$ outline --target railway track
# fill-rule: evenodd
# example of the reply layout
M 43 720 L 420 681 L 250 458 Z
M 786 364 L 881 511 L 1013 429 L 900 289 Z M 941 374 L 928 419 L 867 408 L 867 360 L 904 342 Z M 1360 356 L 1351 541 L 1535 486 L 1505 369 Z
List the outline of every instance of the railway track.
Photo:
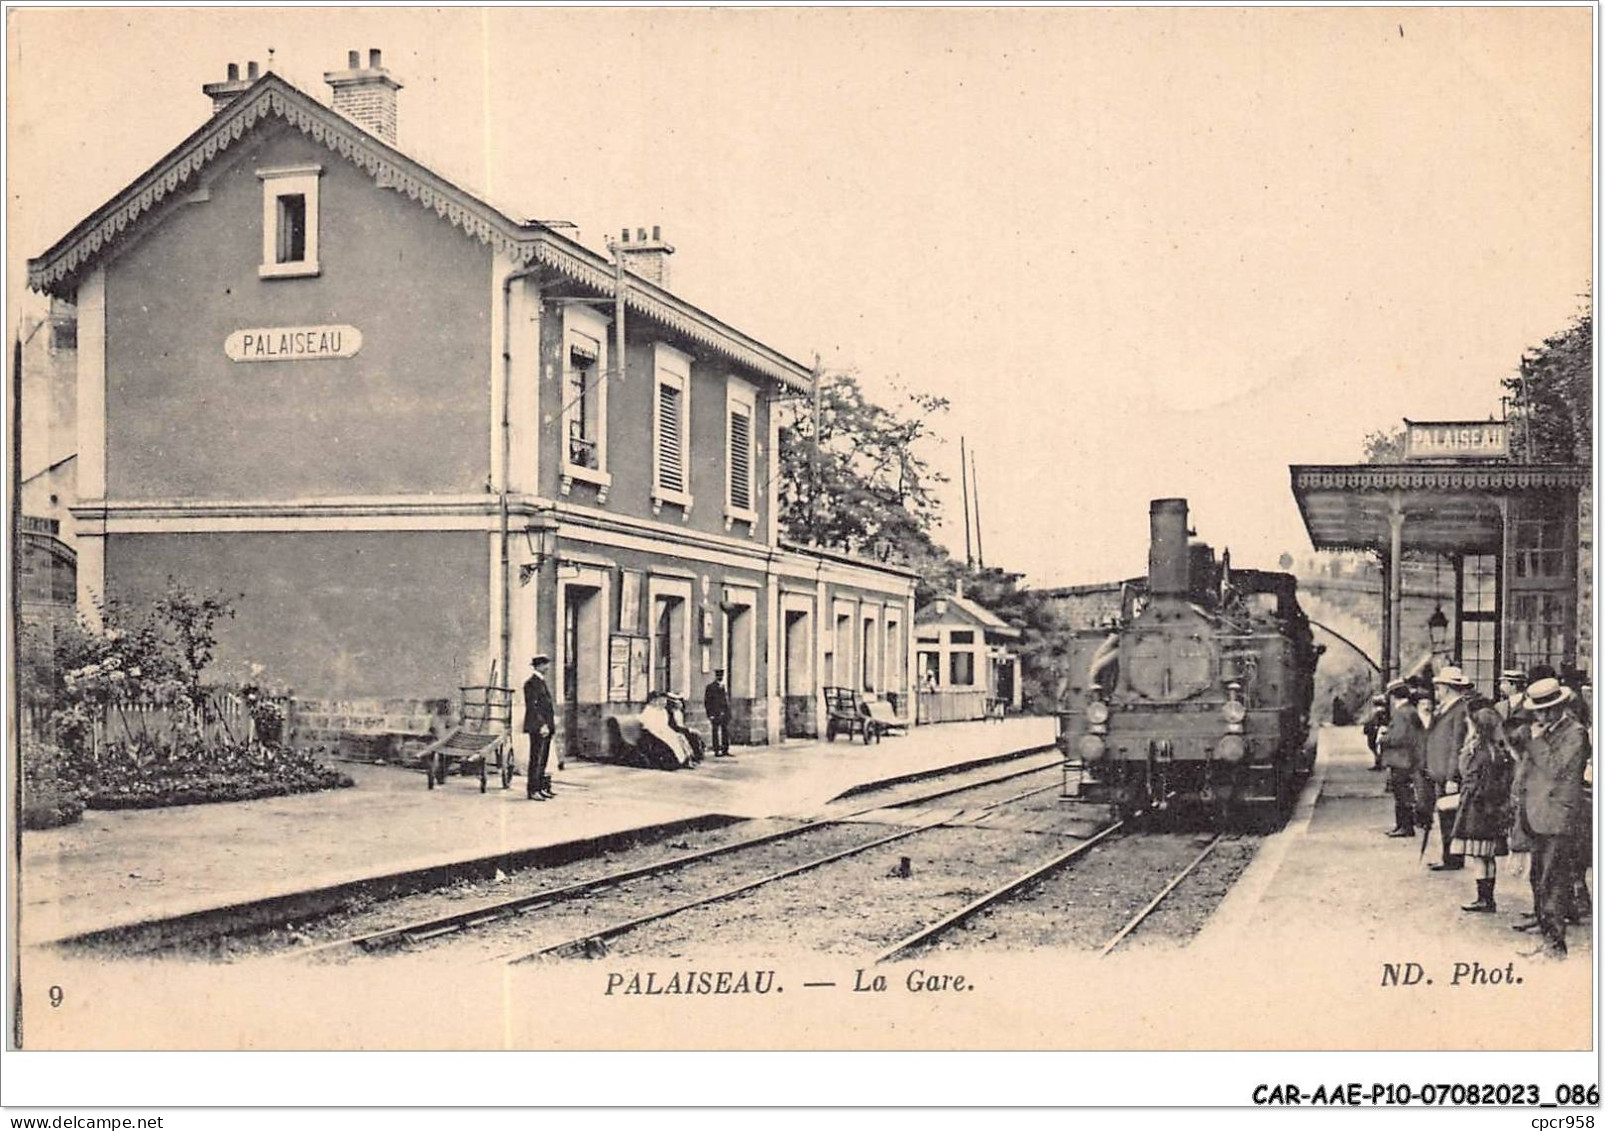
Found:
M 1121 945 L 1164 901 L 1223 841 L 1225 834 L 1217 834 L 1194 858 L 1172 877 L 1160 891 L 1122 926 L 1099 951 L 1100 957 L 1106 957 Z
M 813 832 L 836 828 L 880 811 L 914 808 L 966 793 L 982 792 L 1019 779 L 1034 776 L 1053 776 L 1053 780 L 980 807 L 987 811 L 1058 787 L 1059 764 L 1055 761 L 921 793 L 915 796 L 856 807 L 789 828 L 523 895 L 480 903 L 473 907 L 278 953 L 276 960 L 309 961 L 373 953 L 421 943 L 499 923 L 635 881 L 661 876 L 708 860 L 803 837 Z M 767 875 L 761 878 L 655 914 L 640 916 L 633 921 L 539 950 L 544 953 L 584 944 L 586 938 L 611 936 L 696 906 L 718 901 L 810 869 L 911 836 L 942 822 L 934 820 Z M 534 957 L 527 953 L 514 959 Z
M 1029 799 L 1058 788 L 1057 766 L 1050 763 L 822 815 L 804 824 L 509 898 L 287 952 L 282 957 L 305 960 L 451 945 L 450 936 L 477 935 L 461 958 L 514 966 L 552 958 L 670 952 L 718 938 L 721 945 L 739 945 L 742 932 L 832 931 L 840 918 L 839 906 L 881 925 L 846 929 L 879 949 L 873 962 L 886 963 L 921 952 L 981 914 L 1027 915 L 1045 880 L 1095 855 L 1103 859 L 1088 881 L 1107 893 L 1096 877 L 1112 870 L 1171 877 L 1150 899 L 1151 882 L 1135 893 L 1145 903 L 1097 948 L 1087 936 L 1113 908 L 1105 907 L 1080 925 L 1078 945 L 1106 956 L 1125 944 L 1226 838 L 1218 834 L 1177 869 L 1168 837 L 1129 837 L 1130 822 L 1112 823 L 1045 860 L 1032 860 L 1043 840 L 1026 832 L 1064 835 L 1063 823 L 1045 830 L 1038 819 L 1055 810 Z M 886 886 L 869 853 L 921 837 L 936 868 L 924 867 L 912 887 Z M 880 943 L 913 917 L 897 902 L 905 897 L 946 902 L 956 895 L 970 899 L 886 946 Z M 801 888 L 781 882 L 834 866 L 829 878 Z M 959 847 L 963 862 L 944 856 L 943 838 L 979 836 Z M 999 870 L 1030 864 L 1003 883 L 976 894 Z M 844 841 L 886 821 L 903 825 L 850 844 Z M 869 908 L 828 895 L 819 892 L 863 892 Z M 715 907 L 745 897 L 756 899 L 729 913 Z M 787 907 L 810 898 L 824 900 L 816 905 Z M 920 811 L 949 798 L 955 805 Z M 990 855 L 1000 837 L 1006 850 Z M 833 935 L 821 945 L 839 947 Z

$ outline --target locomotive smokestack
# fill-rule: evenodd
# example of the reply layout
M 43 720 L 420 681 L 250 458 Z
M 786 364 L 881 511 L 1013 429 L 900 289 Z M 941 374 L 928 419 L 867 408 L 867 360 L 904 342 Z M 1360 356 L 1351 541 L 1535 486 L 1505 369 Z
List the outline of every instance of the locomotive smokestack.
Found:
M 1152 596 L 1168 595 L 1185 596 L 1189 591 L 1188 523 L 1188 504 L 1186 499 L 1170 498 L 1150 501 L 1149 591 Z

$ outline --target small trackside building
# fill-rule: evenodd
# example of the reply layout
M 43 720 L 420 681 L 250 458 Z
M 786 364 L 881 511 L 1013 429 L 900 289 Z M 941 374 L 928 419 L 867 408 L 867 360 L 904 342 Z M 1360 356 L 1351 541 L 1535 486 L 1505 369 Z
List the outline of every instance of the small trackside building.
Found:
M 918 720 L 923 723 L 982 719 L 994 705 L 1017 711 L 1021 706 L 1018 656 L 1011 650 L 1022 634 L 989 610 L 959 593 L 940 597 L 919 608 L 916 615 L 916 655 L 919 696 Z
M 888 693 L 910 711 L 914 577 L 905 571 L 779 542 L 777 401 L 808 391 L 811 370 L 677 297 L 668 287 L 669 246 L 656 229 L 627 232 L 602 255 L 543 223 L 516 219 L 397 149 L 396 81 L 372 52 L 365 67 L 354 51 L 346 68 L 329 74 L 332 108 L 270 72 L 207 85 L 214 116 L 29 265 L 31 287 L 77 305 L 75 532 L 79 607 L 90 616 L 108 596 L 137 604 L 175 580 L 232 596 L 237 616 L 223 623 L 215 669 L 220 678 L 240 677 L 253 663 L 292 688 L 328 732 L 405 730 L 465 684 L 522 683 L 533 654 L 549 653 L 561 752 L 605 758 L 606 717 L 636 711 L 654 690 L 687 696 L 694 725 L 714 669 L 728 671 L 735 741 L 764 744 L 821 730 L 821 686 L 844 681 Z

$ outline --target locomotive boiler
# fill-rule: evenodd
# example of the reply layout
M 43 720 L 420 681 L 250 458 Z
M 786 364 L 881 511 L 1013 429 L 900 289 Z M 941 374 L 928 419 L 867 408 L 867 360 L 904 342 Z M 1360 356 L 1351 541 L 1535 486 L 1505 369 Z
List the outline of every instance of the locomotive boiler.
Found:
M 1307 768 L 1305 753 L 1318 649 L 1297 599 L 1295 579 L 1289 574 L 1235 569 L 1206 544 L 1190 540 L 1186 499 L 1162 499 L 1151 502 L 1148 577 L 1123 586 L 1120 612 L 1103 628 L 1073 634 L 1067 685 L 1061 700 L 1059 744 L 1067 759 L 1066 794 L 1091 804 L 1107 804 L 1118 817 L 1180 805 L 1206 806 L 1215 822 L 1230 824 L 1287 801 L 1295 775 Z

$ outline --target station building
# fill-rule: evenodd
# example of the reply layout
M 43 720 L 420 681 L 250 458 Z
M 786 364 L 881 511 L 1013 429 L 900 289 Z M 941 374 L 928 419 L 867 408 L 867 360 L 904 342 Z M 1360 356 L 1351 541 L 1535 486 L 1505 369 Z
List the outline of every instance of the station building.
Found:
M 669 288 L 670 247 L 657 229 L 627 231 L 602 255 L 549 225 L 519 218 L 413 159 L 396 146 L 398 83 L 375 52 L 327 75 L 331 106 L 255 65 L 205 86 L 213 116 L 29 265 L 31 287 L 76 306 L 76 497 L 70 508 L 79 607 L 91 616 L 102 599 L 147 600 L 173 578 L 232 596 L 237 616 L 223 624 L 215 672 L 228 679 L 259 663 L 331 732 L 409 730 L 463 684 L 520 684 L 535 653 L 549 653 L 561 751 L 601 757 L 606 715 L 637 710 L 652 690 L 686 695 L 694 720 L 713 670 L 727 670 L 736 741 L 764 743 L 823 731 L 822 685 L 875 689 L 912 710 L 913 574 L 783 543 L 778 535 L 778 402 L 809 391 L 812 370 L 675 295 Z
M 1405 557 L 1446 562 L 1453 575 L 1453 607 L 1442 610 L 1443 656 L 1460 665 L 1481 692 L 1493 694 L 1499 670 L 1540 664 L 1592 672 L 1591 468 L 1586 464 L 1524 464 L 1511 462 L 1509 427 L 1505 422 L 1406 422 L 1404 459 L 1392 464 L 1291 466 L 1292 489 L 1314 549 L 1368 552 L 1379 556 L 1384 576 L 1381 599 L 1383 669 L 1389 679 L 1401 672 L 1402 641 L 1414 633 L 1402 623 Z

